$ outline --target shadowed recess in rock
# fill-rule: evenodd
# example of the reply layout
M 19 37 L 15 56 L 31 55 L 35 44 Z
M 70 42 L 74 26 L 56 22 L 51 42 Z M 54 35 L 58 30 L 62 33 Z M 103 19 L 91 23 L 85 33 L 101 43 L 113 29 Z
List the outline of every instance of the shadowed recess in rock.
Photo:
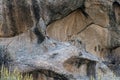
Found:
M 31 74 L 33 76 L 33 80 L 70 80 L 66 77 L 64 76 L 66 75 L 56 73 L 56 72 L 50 70 L 46 70 L 42 69 L 41 70 L 31 71 L 33 72 L 29 72 L 26 74 Z M 26 73 L 23 73 L 24 76 Z
M 95 80 L 97 76 L 96 75 L 96 62 L 92 61 L 91 61 L 87 59 L 76 57 L 71 57 L 71 58 L 64 62 L 64 65 L 65 69 L 69 71 L 70 72 L 75 73 L 79 73 L 80 76 L 86 75 L 90 78 L 95 78 Z M 81 73 L 83 74 L 80 74 Z
M 109 62 L 106 62 L 106 63 L 111 70 L 118 76 L 120 76 L 120 52 L 119 54 L 120 50 L 120 47 L 117 48 L 112 50 L 111 51 L 111 52 L 108 57 L 109 58 Z
M 34 30 L 34 32 L 37 37 L 37 43 L 39 44 L 43 42 L 45 38 L 41 32 L 39 31 L 37 27 L 35 27 Z
M 33 13 L 37 22 L 39 21 L 40 17 L 40 8 L 37 0 L 32 0 Z
M 114 12 L 116 20 L 116 22 L 119 26 L 120 24 L 120 4 L 118 2 L 114 2 L 113 5 Z
M 87 76 L 90 78 L 95 78 L 96 79 L 97 78 L 96 74 L 97 76 L 96 71 L 96 62 L 91 61 L 91 63 L 90 61 L 87 65 Z

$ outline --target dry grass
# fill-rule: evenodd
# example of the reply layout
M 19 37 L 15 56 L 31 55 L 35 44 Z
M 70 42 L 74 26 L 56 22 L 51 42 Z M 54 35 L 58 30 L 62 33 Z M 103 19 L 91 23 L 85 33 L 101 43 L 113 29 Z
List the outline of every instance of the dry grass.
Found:
M 18 72 L 15 70 L 14 72 L 10 72 L 7 68 L 3 67 L 2 67 L 1 72 L 0 76 L 1 74 L 0 80 L 33 80 L 32 76 L 28 75 L 25 75 L 23 78 L 23 75 L 19 72 Z

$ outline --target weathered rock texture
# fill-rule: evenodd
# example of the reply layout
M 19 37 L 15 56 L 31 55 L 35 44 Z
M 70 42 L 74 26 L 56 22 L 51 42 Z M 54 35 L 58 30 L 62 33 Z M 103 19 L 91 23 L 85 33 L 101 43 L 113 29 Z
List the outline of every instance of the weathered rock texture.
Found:
M 33 75 L 34 80 L 88 80 L 92 78 L 97 80 L 99 76 L 103 75 L 101 80 L 113 80 L 111 76 L 116 75 L 118 78 L 120 75 L 120 36 L 120 0 L 0 0 L 0 39 L 0 65 L 4 64 L 7 67 L 12 71 L 17 68 L 20 72 L 24 74 L 28 73 Z

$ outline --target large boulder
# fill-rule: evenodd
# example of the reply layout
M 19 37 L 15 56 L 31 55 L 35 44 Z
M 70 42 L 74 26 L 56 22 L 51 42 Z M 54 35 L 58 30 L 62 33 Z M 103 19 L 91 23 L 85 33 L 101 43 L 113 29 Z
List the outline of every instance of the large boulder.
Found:
M 91 78 L 98 79 L 99 75 L 100 74 L 104 75 L 103 80 L 109 79 L 113 80 L 109 76 L 115 75 L 120 76 L 119 70 L 120 68 L 120 62 L 119 58 L 120 58 L 119 52 L 120 42 L 120 0 L 0 0 L 0 65 L 4 64 L 11 71 L 17 68 L 17 70 L 24 74 L 32 74 L 35 80 L 88 80 Z

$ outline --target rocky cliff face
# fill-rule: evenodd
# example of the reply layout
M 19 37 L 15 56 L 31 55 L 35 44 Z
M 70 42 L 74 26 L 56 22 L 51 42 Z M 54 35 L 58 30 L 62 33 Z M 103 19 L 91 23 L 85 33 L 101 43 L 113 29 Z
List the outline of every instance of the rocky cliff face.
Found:
M 3 64 L 7 66 L 12 72 L 16 67 L 21 73 L 25 74 L 28 73 L 33 75 L 34 80 L 89 80 L 91 77 L 97 80 L 99 76 L 104 75 L 101 80 L 113 80 L 112 75 L 116 75 L 118 80 L 118 78 L 120 75 L 120 48 L 120 1 L 118 0 L 61 0 L 0 0 L 0 25 L 1 23 L 0 30 L 0 59 L 1 57 L 0 65 Z

